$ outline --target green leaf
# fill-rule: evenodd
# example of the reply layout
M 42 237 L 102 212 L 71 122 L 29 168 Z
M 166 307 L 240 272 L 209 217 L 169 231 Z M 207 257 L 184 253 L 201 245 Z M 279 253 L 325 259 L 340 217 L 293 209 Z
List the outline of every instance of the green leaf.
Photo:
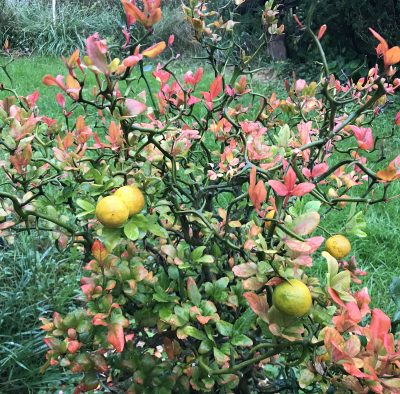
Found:
M 138 239 L 140 234 L 139 228 L 137 226 L 134 222 L 129 221 L 124 227 L 124 232 L 128 239 L 134 241 Z
M 229 278 L 227 277 L 223 277 L 219 279 L 215 282 L 215 284 L 216 286 L 221 289 L 226 289 L 229 283 Z
M 168 275 L 171 279 L 176 280 L 180 279 L 179 278 L 179 269 L 175 266 L 169 266 L 168 269 Z
M 278 145 L 284 148 L 286 148 L 288 145 L 290 138 L 290 129 L 288 124 L 284 124 L 280 129 L 277 136 L 277 141 Z
M 164 238 L 168 238 L 168 232 L 161 226 L 157 223 L 149 223 L 147 227 L 148 231 L 152 233 L 154 235 L 158 237 Z
M 121 233 L 121 229 L 120 229 L 103 228 L 102 233 L 102 239 L 104 242 L 106 249 L 110 252 L 120 243 L 122 234 Z
M 214 357 L 217 364 L 221 366 L 225 364 L 225 363 L 229 361 L 229 357 L 220 350 L 218 348 L 214 347 L 213 350 Z
M 219 321 L 217 321 L 216 326 L 217 330 L 221 335 L 226 336 L 231 336 L 233 332 L 233 326 L 231 323 L 221 320 Z
M 213 347 L 213 343 L 209 340 L 204 340 L 206 341 L 202 341 L 198 349 L 199 353 L 201 354 L 205 354 L 209 352 Z
M 76 202 L 77 205 L 85 211 L 88 212 L 90 211 L 91 213 L 95 211 L 95 205 L 86 200 L 81 199 L 77 199 Z
M 234 324 L 234 331 L 235 335 L 237 334 L 241 334 L 249 332 L 257 317 L 251 309 L 247 309 L 236 321 Z
M 206 246 L 199 246 L 191 252 L 191 256 L 190 256 L 192 261 L 197 262 L 203 255 L 203 253 L 206 248 Z
M 190 300 L 194 305 L 199 306 L 201 301 L 201 295 L 195 281 L 192 277 L 189 277 L 187 280 L 187 288 L 188 296 Z
M 253 341 L 250 338 L 243 334 L 237 334 L 239 335 L 235 335 L 232 339 L 231 342 L 234 346 L 249 347 L 253 345 Z
M 320 208 L 322 203 L 319 201 L 314 200 L 306 203 L 304 207 L 304 213 L 314 212 L 318 212 Z
M 359 211 L 350 217 L 347 222 L 345 226 L 345 232 L 348 234 L 354 235 L 362 238 L 367 237 L 367 233 L 363 231 L 367 228 L 367 224 L 365 220 L 364 215 L 362 211 Z
M 206 341 L 207 339 L 207 337 L 204 332 L 203 332 L 192 326 L 185 326 L 182 331 L 187 335 L 194 338 L 202 341 Z
M 214 262 L 214 260 L 213 256 L 209 255 L 203 255 L 203 256 L 195 262 L 199 263 L 210 264 Z
M 129 222 L 134 223 L 139 229 L 143 230 L 147 230 L 148 222 L 148 221 L 144 215 L 142 214 L 138 214 L 133 216 L 129 219 Z M 155 220 L 151 220 L 152 224 L 154 221 Z

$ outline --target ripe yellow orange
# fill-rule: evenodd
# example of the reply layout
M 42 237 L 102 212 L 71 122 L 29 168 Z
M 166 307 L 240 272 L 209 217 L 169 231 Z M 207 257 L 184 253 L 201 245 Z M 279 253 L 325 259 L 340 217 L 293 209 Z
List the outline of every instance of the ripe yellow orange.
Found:
M 265 217 L 267 220 L 265 222 L 265 228 L 269 230 L 273 222 L 267 219 L 273 219 L 275 216 L 275 210 L 270 210 Z
M 120 198 L 125 204 L 129 210 L 129 217 L 138 213 L 141 212 L 144 207 L 145 203 L 144 195 L 137 187 L 133 186 L 124 186 L 115 191 L 114 195 Z
M 97 203 L 95 213 L 97 218 L 105 227 L 114 228 L 120 227 L 122 225 L 126 222 L 129 216 L 129 210 L 123 201 L 118 196 L 112 195 L 103 198 Z
M 278 285 L 274 290 L 272 298 L 274 306 L 281 312 L 288 316 L 295 317 L 302 317 L 310 311 L 312 304 L 312 297 L 309 289 L 302 281 L 295 279 L 291 279 Z
M 342 259 L 350 253 L 351 249 L 351 245 L 349 241 L 345 236 L 339 234 L 331 237 L 327 239 L 325 246 L 325 250 L 334 257 L 338 260 Z

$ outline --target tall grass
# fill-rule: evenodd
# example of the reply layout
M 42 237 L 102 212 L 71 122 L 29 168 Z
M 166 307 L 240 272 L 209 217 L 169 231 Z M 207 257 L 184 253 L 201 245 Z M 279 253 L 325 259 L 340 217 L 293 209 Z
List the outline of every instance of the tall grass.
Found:
M 85 40 L 88 35 L 98 32 L 102 37 L 107 39 L 109 43 L 113 42 L 121 35 L 116 23 L 121 18 L 119 2 L 110 2 L 106 5 L 99 1 L 94 2 L 91 6 L 68 1 L 58 2 L 55 21 L 53 21 L 51 2 L 46 2 L 38 0 L 21 3 L 16 8 L 5 5 L 0 18 L 0 37 L 9 39 L 11 49 L 17 49 L 30 53 L 59 55 L 68 53 L 77 48 L 84 48 Z
M 67 311 L 72 305 L 77 286 L 80 271 L 79 257 L 76 251 L 63 256 L 50 245 L 47 236 L 36 234 L 21 234 L 16 237 L 14 245 L 0 246 L 0 393 L 39 393 L 41 388 L 59 388 L 63 377 L 62 373 L 53 371 L 43 376 L 38 371 L 45 361 L 44 356 L 46 348 L 43 342 L 43 332 L 39 329 L 40 323 L 39 318 L 43 316 L 50 316 L 53 310 Z

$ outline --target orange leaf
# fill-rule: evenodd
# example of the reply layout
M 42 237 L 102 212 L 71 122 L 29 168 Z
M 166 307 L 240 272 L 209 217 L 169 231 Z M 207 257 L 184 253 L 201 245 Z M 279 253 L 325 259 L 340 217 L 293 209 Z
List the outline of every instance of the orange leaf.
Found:
M 79 49 L 76 49 L 71 55 L 67 61 L 66 59 L 66 63 L 67 67 L 72 68 L 76 67 L 78 65 L 78 61 L 79 59 L 80 53 Z
M 379 171 L 376 174 L 378 178 L 384 181 L 389 182 L 395 179 L 397 172 L 397 171 L 393 163 L 390 163 L 386 169 Z
M 150 58 L 154 58 L 156 57 L 164 51 L 166 47 L 166 43 L 163 41 L 153 45 L 142 52 L 142 55 Z
M 122 352 L 124 348 L 125 341 L 124 337 L 124 333 L 122 325 L 118 324 L 109 324 L 108 326 L 108 330 L 107 341 L 114 347 L 117 352 Z
M 384 55 L 384 60 L 385 66 L 390 66 L 400 62 L 400 47 L 396 46 L 395 46 L 386 51 L 386 52 Z
M 371 28 L 369 28 L 370 31 L 373 35 L 380 43 L 376 48 L 377 53 L 378 55 L 382 55 L 388 51 L 389 47 L 385 39 L 374 30 Z

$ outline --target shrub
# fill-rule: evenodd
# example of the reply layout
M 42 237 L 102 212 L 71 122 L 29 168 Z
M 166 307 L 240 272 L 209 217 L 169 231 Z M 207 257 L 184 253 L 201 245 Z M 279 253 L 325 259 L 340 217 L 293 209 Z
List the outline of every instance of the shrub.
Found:
M 285 390 L 324 391 L 394 393 L 400 391 L 399 347 L 388 316 L 379 309 L 370 310 L 368 288 L 355 290 L 365 273 L 358 267 L 356 256 L 350 256 L 351 244 L 344 237 L 331 238 L 322 254 L 321 220 L 348 205 L 352 214 L 344 227 L 335 231 L 350 238 L 366 235 L 362 207 L 391 200 L 391 186 L 400 176 L 400 156 L 386 163 L 379 155 L 382 136 L 375 137 L 371 125 L 388 99 L 400 86 L 393 66 L 400 61 L 400 48 L 390 48 L 377 32 L 370 31 L 380 43 L 377 49 L 384 67 L 373 67 L 363 79 L 342 83 L 331 74 L 321 44 L 325 29 L 306 27 L 322 58 L 322 77 L 317 81 L 286 81 L 286 98 L 254 92 L 250 81 L 252 55 L 237 51 L 234 22 L 224 19 L 201 3 L 191 2 L 183 8 L 195 36 L 206 52 L 210 68 L 191 70 L 180 76 L 172 70 L 173 55 L 154 70 L 151 77 L 146 71 L 145 61 L 169 52 L 174 38 L 154 43 L 153 32 L 162 16 L 160 1 L 143 1 L 146 13 L 132 2 L 122 0 L 127 20 L 120 57 L 110 56 L 106 42 L 96 34 L 87 37 L 84 57 L 78 49 L 65 61 L 67 77 L 46 75 L 42 82 L 59 89 L 56 98 L 64 117 L 63 123 L 36 113 L 37 92 L 23 98 L 3 84 L 2 89 L 12 94 L 0 102 L 3 160 L 7 190 L 0 190 L 5 219 L 0 228 L 6 233 L 35 229 L 50 230 L 60 249 L 79 248 L 85 273 L 81 280 L 81 301 L 74 310 L 42 317 L 48 350 L 43 371 L 51 367 L 68 369 L 82 378 L 74 393 L 97 390 L 136 393 L 205 392 L 275 392 Z M 326 281 L 313 276 L 311 268 L 315 262 L 325 266 Z M 119 191 L 122 186 L 134 185 L 138 188 Z M 393 122 L 399 124 L 400 113 Z

